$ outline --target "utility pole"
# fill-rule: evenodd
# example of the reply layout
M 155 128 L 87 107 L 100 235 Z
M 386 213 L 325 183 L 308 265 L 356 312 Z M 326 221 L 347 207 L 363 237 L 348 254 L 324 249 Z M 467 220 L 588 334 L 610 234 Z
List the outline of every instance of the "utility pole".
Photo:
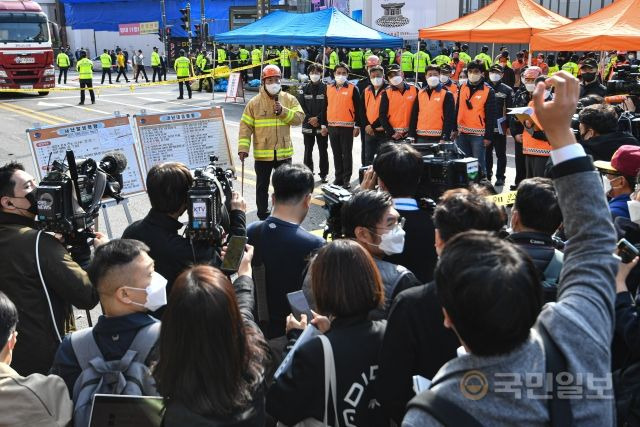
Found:
M 206 25 L 205 4 L 205 0 L 200 0 L 201 16 L 201 34 L 202 32 L 201 41 L 201 46 L 206 49 L 206 43 L 208 38 L 208 34 L 204 31 L 208 31 L 208 25 Z
M 168 45 L 167 28 L 166 11 L 165 4 L 165 0 L 161 0 L 161 10 L 162 28 L 162 32 L 163 36 L 162 38 L 164 46 L 164 54 L 168 59 Z

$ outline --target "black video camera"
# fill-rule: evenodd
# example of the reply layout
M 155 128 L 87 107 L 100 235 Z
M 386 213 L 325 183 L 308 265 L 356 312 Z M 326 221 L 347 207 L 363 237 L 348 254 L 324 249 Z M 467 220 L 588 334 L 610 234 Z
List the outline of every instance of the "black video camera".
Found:
M 196 169 L 194 173 L 194 179 L 192 187 L 188 192 L 188 205 L 187 209 L 189 218 L 187 229 L 188 236 L 193 240 L 208 241 L 212 243 L 222 244 L 222 240 L 225 229 L 229 230 L 230 224 L 229 213 L 231 209 L 231 203 L 233 187 L 231 182 L 235 177 L 234 171 L 230 169 L 225 170 L 217 165 L 218 158 L 210 155 L 210 164 L 203 169 Z
M 479 166 L 477 158 L 466 157 L 464 153 L 457 147 L 455 143 L 446 143 L 424 144 L 424 147 L 416 147 L 423 155 L 423 172 L 419 184 L 417 197 L 431 199 L 437 201 L 444 192 L 450 189 L 467 187 L 472 184 L 477 183 L 480 179 Z
M 90 254 L 89 239 L 95 237 L 92 228 L 98 215 L 103 197 L 108 196 L 119 202 L 123 200 L 121 193 L 123 186 L 122 173 L 127 165 L 127 158 L 120 152 L 108 153 L 98 164 L 91 158 L 76 160 L 73 150 L 66 150 L 66 162 L 54 161 L 47 173 L 36 190 L 37 213 L 36 224 L 38 228 L 51 232 L 61 234 L 74 260 L 83 267 L 89 264 Z
M 629 64 L 615 67 L 615 80 L 609 80 L 607 83 L 607 96 L 626 94 L 636 96 L 640 96 L 640 84 L 639 80 L 640 76 L 640 67 L 637 65 L 627 65 Z
M 328 236 L 331 236 L 332 240 L 343 236 L 342 227 L 341 211 L 342 205 L 352 197 L 352 193 L 340 186 L 332 184 L 328 184 L 321 187 L 325 203 L 324 207 L 328 210 L 329 215 L 324 229 L 323 236 L 326 241 Z

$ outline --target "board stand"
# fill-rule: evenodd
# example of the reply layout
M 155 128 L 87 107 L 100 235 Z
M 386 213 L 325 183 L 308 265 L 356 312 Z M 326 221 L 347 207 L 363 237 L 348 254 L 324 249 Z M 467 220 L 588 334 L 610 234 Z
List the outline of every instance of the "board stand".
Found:
M 113 238 L 108 212 L 107 208 L 119 205 L 123 207 L 124 212 L 127 219 L 128 225 L 132 224 L 132 217 L 129 209 L 128 202 L 128 198 L 124 198 L 123 200 L 119 202 L 114 199 L 109 199 L 101 202 L 101 212 L 104 219 L 105 228 L 109 239 Z
M 243 103 L 246 103 L 244 87 L 244 83 L 242 79 L 241 73 L 231 73 L 233 74 L 238 74 L 232 78 L 231 74 L 228 81 L 230 85 L 225 95 L 225 103 L 229 99 L 233 99 L 233 103 L 237 103 L 240 98 L 243 100 Z

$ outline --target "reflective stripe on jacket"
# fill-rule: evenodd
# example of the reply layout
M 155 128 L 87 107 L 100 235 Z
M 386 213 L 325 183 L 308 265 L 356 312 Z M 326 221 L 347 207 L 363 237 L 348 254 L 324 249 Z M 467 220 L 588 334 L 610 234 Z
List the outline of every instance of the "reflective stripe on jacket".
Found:
M 238 145 L 238 152 L 249 153 L 253 137 L 253 153 L 255 160 L 262 161 L 281 160 L 291 158 L 293 154 L 293 147 L 290 135 L 290 126 L 297 126 L 301 124 L 304 118 L 304 113 L 297 99 L 292 95 L 283 91 L 279 94 L 279 101 L 283 107 L 282 115 L 276 116 L 274 112 L 275 101 L 267 93 L 262 86 L 258 95 L 250 100 L 244 110 L 240 123 Z
M 522 150 L 524 155 L 537 156 L 541 156 L 546 157 L 550 156 L 551 147 L 548 141 L 543 140 L 534 138 L 532 134 L 525 128 L 524 132 L 522 134 L 523 142 L 523 146 Z M 541 130 L 543 129 L 536 116 L 534 111 L 530 116 L 537 127 Z M 533 107 L 533 101 L 529 102 L 529 107 Z
M 484 136 L 486 128 L 485 105 L 487 101 L 489 93 L 489 89 L 482 82 L 482 90 L 477 89 L 471 97 L 468 83 L 465 83 L 460 89 L 460 100 L 458 104 L 458 129 L 460 133 L 475 135 Z M 472 109 L 468 108 L 466 100 L 470 101 L 472 105 Z
M 190 62 L 188 58 L 183 56 L 176 59 L 174 63 L 174 69 L 176 72 L 178 78 L 189 77 L 190 73 Z
M 389 102 L 388 115 L 387 115 L 389 123 L 395 132 L 408 132 L 410 123 L 412 109 L 418 95 L 416 87 L 411 85 L 406 85 L 405 90 L 402 92 L 393 86 L 389 86 L 386 90 L 386 95 Z
M 112 60 L 111 56 L 108 53 L 104 53 L 100 55 L 100 58 L 101 64 L 103 68 L 110 68 L 112 64 Z
M 444 123 L 444 111 L 443 107 L 447 91 L 443 87 L 441 90 L 432 90 L 431 97 L 426 89 L 422 90 L 418 93 L 418 119 L 416 131 L 416 135 L 420 136 L 441 137 Z
M 79 73 L 79 79 L 83 80 L 86 79 L 92 79 L 93 75 L 93 65 L 92 61 L 87 58 L 83 58 L 76 64 L 76 69 Z
M 68 55 L 62 52 L 58 54 L 56 58 L 56 62 L 59 67 L 69 67 L 70 65 L 70 61 Z

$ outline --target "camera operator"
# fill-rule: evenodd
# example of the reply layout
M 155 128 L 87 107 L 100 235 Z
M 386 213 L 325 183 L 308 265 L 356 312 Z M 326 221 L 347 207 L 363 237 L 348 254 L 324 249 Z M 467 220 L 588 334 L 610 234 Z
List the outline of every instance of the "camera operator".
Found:
M 178 275 L 190 265 L 198 263 L 209 263 L 214 266 L 220 266 L 220 256 L 211 242 L 192 240 L 177 233 L 184 226 L 178 219 L 187 210 L 188 192 L 193 182 L 191 171 L 183 163 L 171 162 L 154 166 L 149 170 L 146 180 L 146 186 L 151 208 L 148 214 L 141 220 L 134 222 L 125 229 L 122 237 L 126 239 L 135 239 L 144 243 L 150 248 L 149 255 L 155 262 L 157 272 L 167 279 L 167 294 L 170 294 L 171 286 Z M 230 230 L 225 230 L 228 234 L 242 236 L 246 235 L 246 219 L 245 214 L 246 206 L 243 198 L 235 191 L 231 201 Z M 161 309 L 153 314 L 161 315 Z
M 36 206 L 35 194 L 36 186 L 33 176 L 25 172 L 21 164 L 13 162 L 0 167 L 0 258 L 4 261 L 0 277 L 0 288 L 17 306 L 22 318 L 17 329 L 22 344 L 14 350 L 13 368 L 23 377 L 35 373 L 46 374 L 50 367 L 60 340 L 69 331 L 75 328 L 72 306 L 82 309 L 91 309 L 98 303 L 98 295 L 84 270 L 73 260 L 63 244 L 52 235 L 39 231 L 35 228 Z M 93 242 L 94 247 L 104 243 L 106 239 L 99 232 Z
M 387 191 L 393 197 L 394 207 L 405 220 L 404 229 L 406 233 L 404 249 L 401 253 L 387 257 L 387 261 L 404 266 L 414 273 L 423 284 L 431 280 L 437 259 L 435 250 L 434 231 L 431 209 L 420 205 L 416 199 L 419 184 L 423 169 L 423 163 L 422 158 L 416 150 L 408 144 L 387 143 L 381 147 L 373 163 L 373 167 L 366 172 L 362 184 L 363 189 L 375 189 L 377 183 L 380 190 Z
M 543 279 L 543 296 L 546 302 L 555 301 L 558 283 L 563 261 L 563 254 L 555 248 L 552 237 L 562 222 L 562 213 L 559 206 L 555 189 L 550 179 L 537 177 L 523 180 L 518 187 L 516 198 L 512 212 L 511 221 L 512 234 L 507 238 L 530 256 Z
M 588 58 L 580 65 L 581 77 L 582 81 L 580 85 L 580 98 L 593 94 L 603 97 L 606 95 L 606 88 L 598 79 L 598 63 L 593 59 Z
M 592 156 L 594 161 L 610 161 L 615 151 L 623 145 L 638 145 L 637 139 L 629 133 L 618 131 L 618 116 L 614 107 L 606 104 L 596 104 L 583 108 L 578 117 L 579 125 L 580 141 L 584 148 L 587 154 Z

